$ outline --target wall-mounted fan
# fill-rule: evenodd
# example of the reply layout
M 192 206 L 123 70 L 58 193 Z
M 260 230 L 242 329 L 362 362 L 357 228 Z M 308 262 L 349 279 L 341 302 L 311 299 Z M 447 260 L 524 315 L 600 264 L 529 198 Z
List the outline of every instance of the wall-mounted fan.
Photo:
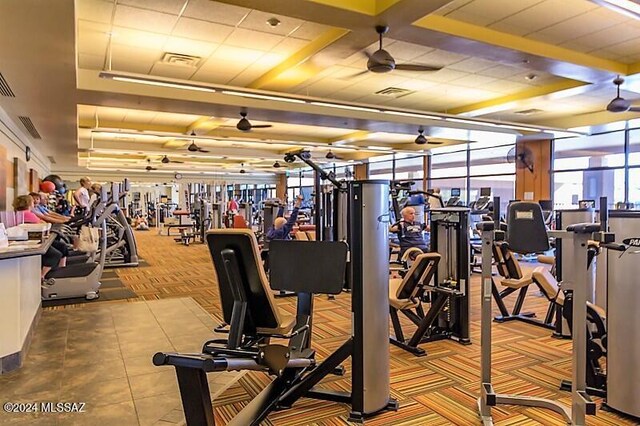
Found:
M 511 164 L 515 164 L 517 169 L 527 169 L 533 173 L 534 169 L 534 161 L 533 152 L 528 148 L 523 146 L 518 149 L 514 147 L 509 151 L 506 158 L 507 162 Z

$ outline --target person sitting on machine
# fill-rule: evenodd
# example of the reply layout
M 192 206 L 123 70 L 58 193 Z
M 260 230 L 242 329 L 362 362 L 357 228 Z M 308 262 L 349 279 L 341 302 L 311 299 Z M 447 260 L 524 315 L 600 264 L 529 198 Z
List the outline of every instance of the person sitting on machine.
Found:
M 276 218 L 272 227 L 268 231 L 266 236 L 268 241 L 275 240 L 286 240 L 290 239 L 290 233 L 296 222 L 300 207 L 304 199 L 302 195 L 298 195 L 294 204 L 293 210 L 288 220 L 284 218 L 284 206 L 280 207 Z
M 55 240 L 45 254 L 42 255 L 42 261 L 41 278 L 45 278 L 46 274 L 51 270 L 58 267 L 65 267 L 69 250 L 63 242 Z M 23 214 L 23 223 L 41 223 L 41 220 L 32 211 L 34 208 L 34 203 L 33 198 L 29 195 L 21 195 L 16 198 L 13 204 L 14 210 Z
M 35 214 L 40 220 L 49 223 L 64 223 L 69 222 L 70 218 L 59 214 L 50 210 L 46 207 L 46 203 L 48 199 L 47 194 L 41 193 L 32 192 L 29 194 L 33 199 L 34 208 L 30 211 Z
M 415 247 L 421 249 L 424 253 L 429 251 L 428 243 L 424 239 L 423 231 L 428 230 L 428 226 L 423 223 L 419 223 L 415 221 L 415 217 L 416 213 L 414 207 L 406 207 L 401 210 L 402 219 L 389 227 L 390 232 L 397 233 L 400 245 L 400 252 L 399 257 L 401 258 L 408 249 Z

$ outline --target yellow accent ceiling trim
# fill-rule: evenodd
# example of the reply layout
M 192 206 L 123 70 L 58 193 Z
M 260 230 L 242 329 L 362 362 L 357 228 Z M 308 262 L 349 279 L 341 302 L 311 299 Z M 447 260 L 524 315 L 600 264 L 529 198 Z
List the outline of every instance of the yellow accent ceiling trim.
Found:
M 593 56 L 550 44 L 518 36 L 441 16 L 431 15 L 416 20 L 413 25 L 451 35 L 505 48 L 519 51 L 538 56 L 598 69 L 620 74 L 626 75 L 628 71 L 628 66 L 622 63 Z
M 287 71 L 301 64 L 317 53 L 349 33 L 349 30 L 338 28 L 332 28 L 321 35 L 312 41 L 304 47 L 276 66 L 245 87 L 256 89 L 261 88 Z
M 475 103 L 452 109 L 447 111 L 447 113 L 458 115 L 473 112 L 479 113 L 471 116 L 477 116 L 510 109 L 514 106 L 509 104 L 514 104 L 520 101 L 526 100 L 537 97 L 555 94 L 559 92 L 580 87 L 587 86 L 588 83 L 567 79 L 562 81 L 542 86 L 534 87 L 515 94 L 500 97 L 481 102 Z M 486 109 L 486 112 L 481 111 Z
M 332 7 L 351 11 L 368 15 L 375 16 L 376 12 L 376 0 L 308 0 L 309 1 L 326 5 Z
M 631 64 L 627 65 L 628 69 L 627 71 L 627 75 L 631 75 L 635 74 L 640 73 L 640 63 L 633 63 L 635 64 Z
M 332 144 L 340 142 L 349 143 L 355 142 L 367 139 L 372 132 L 366 131 L 357 131 L 352 133 L 346 134 L 338 137 L 332 138 L 328 141 Z
M 332 7 L 351 11 L 372 16 L 376 16 L 401 0 L 306 0 L 313 2 L 326 5 Z

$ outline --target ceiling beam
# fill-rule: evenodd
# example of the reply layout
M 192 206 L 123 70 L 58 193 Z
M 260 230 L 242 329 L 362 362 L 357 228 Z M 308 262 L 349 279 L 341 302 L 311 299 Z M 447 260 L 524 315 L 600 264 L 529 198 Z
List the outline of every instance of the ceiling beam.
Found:
M 332 28 L 321 35 L 296 52 L 276 66 L 246 86 L 246 87 L 256 89 L 262 88 L 288 71 L 303 63 L 317 53 L 349 33 L 349 31 L 341 28 Z M 300 82 L 294 80 L 294 86 Z
M 509 49 L 557 61 L 566 62 L 584 67 L 588 69 L 597 69 L 616 74 L 626 75 L 629 69 L 626 64 L 575 51 L 551 44 L 542 42 L 476 25 L 437 15 L 429 15 L 415 21 L 413 25 L 426 29 L 490 45 Z
M 553 97 L 557 98 L 576 95 L 576 92 L 584 92 L 589 85 L 588 83 L 568 79 L 542 86 L 535 86 L 514 94 L 500 97 L 447 110 L 447 113 L 451 114 L 471 116 L 479 116 L 516 108 L 518 103 L 536 98 L 545 97 L 549 98 Z

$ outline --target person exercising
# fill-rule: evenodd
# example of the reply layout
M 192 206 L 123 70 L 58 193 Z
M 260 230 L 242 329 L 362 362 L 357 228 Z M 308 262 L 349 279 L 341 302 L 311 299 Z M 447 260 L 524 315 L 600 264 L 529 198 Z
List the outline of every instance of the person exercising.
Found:
M 419 248 L 424 252 L 428 252 L 429 248 L 424 238 L 423 231 L 428 229 L 426 225 L 415 221 L 415 217 L 416 213 L 414 207 L 406 207 L 401 210 L 402 219 L 396 223 L 390 226 L 389 230 L 392 232 L 397 233 L 400 245 L 400 259 L 404 254 L 404 252 L 410 248 L 415 247 Z
M 300 207 L 304 198 L 302 195 L 298 195 L 294 204 L 293 210 L 288 220 L 283 217 L 284 213 L 284 206 L 280 207 L 276 218 L 272 227 L 268 231 L 266 236 L 268 241 L 275 240 L 286 240 L 290 239 L 290 233 L 296 222 Z

